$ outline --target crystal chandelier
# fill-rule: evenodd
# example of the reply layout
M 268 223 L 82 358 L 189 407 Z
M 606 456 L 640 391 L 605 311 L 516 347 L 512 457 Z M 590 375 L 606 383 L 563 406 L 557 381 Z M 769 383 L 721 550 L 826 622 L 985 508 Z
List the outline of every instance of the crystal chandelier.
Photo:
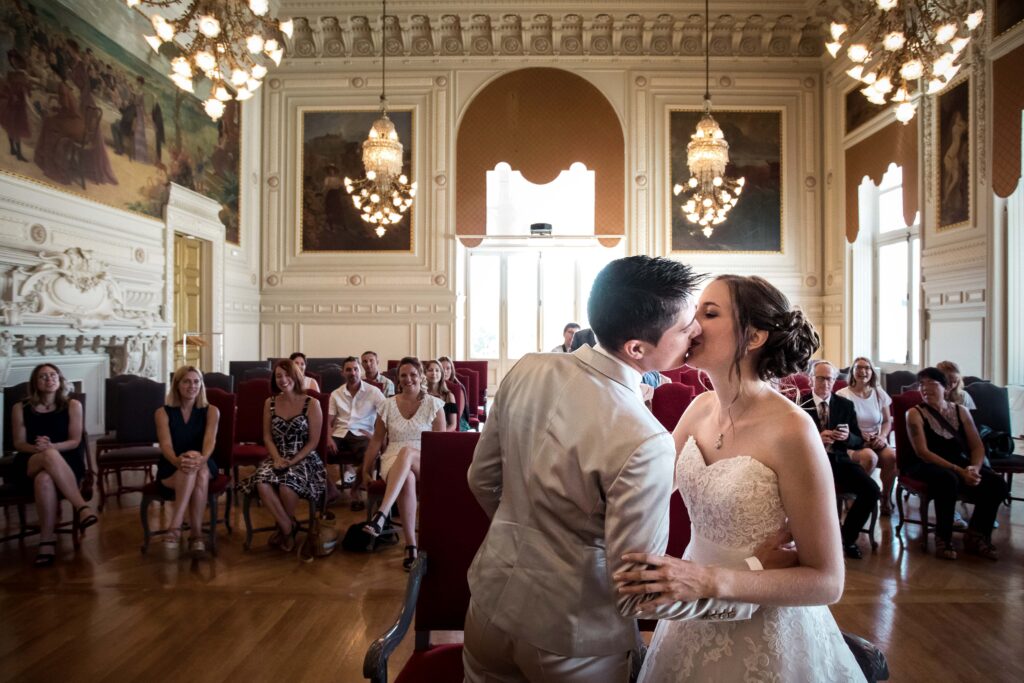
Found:
M 361 219 L 375 226 L 375 233 L 382 238 L 386 233 L 387 226 L 400 222 L 404 214 L 411 206 L 416 193 L 416 182 L 410 184 L 407 176 L 402 173 L 403 161 L 403 148 L 394 125 L 387 115 L 386 85 L 386 51 L 383 44 L 384 26 L 386 19 L 386 0 L 382 4 L 382 87 L 380 97 L 380 117 L 372 124 L 368 137 L 362 144 L 362 159 L 366 177 L 355 180 L 344 177 L 345 189 L 352 198 L 354 206 L 362 211 Z
M 189 0 L 185 13 L 176 19 L 170 20 L 158 12 L 149 17 L 156 35 L 145 35 L 146 42 L 158 53 L 163 42 L 175 43 L 181 53 L 171 60 L 171 80 L 182 90 L 193 92 L 193 77 L 198 71 L 211 81 L 210 96 L 204 103 L 204 110 L 215 121 L 222 116 L 227 101 L 234 99 L 241 101 L 251 98 L 268 72 L 267 60 L 279 65 L 284 53 L 283 38 L 292 36 L 293 24 L 291 20 L 281 21 L 269 17 L 269 0 Z M 185 3 L 187 0 L 124 0 L 130 9 L 142 5 L 156 8 L 166 8 Z
M 970 40 L 970 35 L 981 23 L 984 16 L 982 0 L 841 0 L 840 13 L 847 23 L 833 21 L 830 26 L 831 40 L 825 47 L 836 58 L 843 46 L 853 65 L 846 73 L 866 85 L 860 90 L 873 104 L 883 105 L 889 102 L 896 104 L 895 117 L 905 125 L 915 116 L 916 106 L 911 100 L 913 94 L 921 89 L 919 80 L 926 79 L 925 94 L 934 94 L 946 87 L 961 67 L 960 56 Z
M 724 174 L 729 161 L 728 144 L 720 127 L 711 114 L 711 103 L 709 87 L 709 25 L 708 0 L 705 0 L 705 65 L 706 87 L 704 98 L 704 113 L 687 147 L 687 164 L 691 176 L 686 185 L 677 184 L 672 188 L 675 197 L 685 192 L 689 194 L 687 201 L 681 206 L 683 213 L 690 222 L 701 226 L 703 234 L 709 239 L 713 233 L 713 227 L 725 221 L 728 213 L 736 204 L 745 183 L 745 178 L 731 179 Z

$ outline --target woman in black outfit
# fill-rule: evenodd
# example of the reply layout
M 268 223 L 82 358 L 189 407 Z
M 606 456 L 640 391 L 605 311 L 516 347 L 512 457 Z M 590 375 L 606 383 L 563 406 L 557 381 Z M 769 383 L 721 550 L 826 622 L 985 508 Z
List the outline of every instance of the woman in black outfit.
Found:
M 998 553 L 990 539 L 999 506 L 1008 493 L 1005 481 L 989 468 L 983 467 L 985 450 L 968 410 L 946 399 L 947 378 L 939 369 L 929 367 L 920 371 L 917 376 L 924 401 L 907 412 L 907 428 L 914 448 L 913 461 L 905 470 L 907 475 L 926 482 L 931 496 L 935 503 L 936 521 L 936 557 L 955 560 L 957 553 L 952 541 L 953 517 L 957 498 L 962 499 L 975 505 L 964 539 L 964 551 L 994 560 L 998 559 Z
M 189 549 L 193 556 L 201 556 L 205 551 L 205 544 L 202 539 L 202 522 L 210 479 L 217 476 L 217 465 L 210 457 L 214 449 L 219 418 L 218 408 L 208 403 L 201 373 L 193 366 L 184 366 L 175 371 L 165 405 L 158 409 L 154 416 L 162 456 L 157 465 L 157 480 L 165 495 L 174 499 L 171 523 L 163 546 L 169 559 L 177 559 L 180 549 L 181 529 L 186 509 L 189 513 L 190 532 Z
M 58 506 L 58 492 L 71 502 L 80 531 L 96 524 L 98 519 L 81 495 L 79 485 L 85 473 L 87 450 L 82 438 L 83 432 L 82 404 L 69 398 L 67 382 L 58 367 L 49 363 L 34 367 L 30 377 L 28 397 L 12 407 L 12 431 L 14 448 L 18 451 L 14 462 L 15 480 L 27 488 L 31 481 L 40 522 L 40 539 L 34 564 L 38 567 L 52 567 L 56 558 L 55 526 Z

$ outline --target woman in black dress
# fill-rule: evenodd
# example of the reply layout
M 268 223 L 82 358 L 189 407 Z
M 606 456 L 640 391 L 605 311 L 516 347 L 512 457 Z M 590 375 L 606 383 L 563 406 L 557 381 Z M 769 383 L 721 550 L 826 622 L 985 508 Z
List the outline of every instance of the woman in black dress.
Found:
M 459 430 L 458 417 L 458 409 L 455 397 L 446 385 L 443 379 L 443 368 L 438 360 L 428 360 L 423 363 L 424 371 L 424 387 L 428 394 L 439 398 L 444 401 L 445 431 L 452 432 Z
M 170 559 L 177 559 L 180 548 L 181 529 L 186 509 L 189 513 L 190 533 L 189 548 L 194 557 L 205 553 L 205 545 L 202 539 L 202 522 L 210 479 L 217 476 L 217 464 L 210 458 L 215 445 L 219 414 L 218 407 L 209 405 L 201 373 L 193 366 L 183 366 L 174 373 L 165 405 L 155 411 L 157 433 L 162 456 L 157 465 L 157 480 L 165 495 L 173 496 L 174 502 L 171 522 L 164 544 L 165 552 Z
M 930 367 L 920 371 L 917 376 L 924 401 L 907 412 L 907 427 L 913 446 L 913 462 L 904 470 L 907 475 L 925 482 L 935 503 L 936 525 L 936 557 L 955 560 L 957 555 L 952 539 L 954 509 L 958 498 L 975 504 L 974 510 L 964 537 L 964 550 L 995 561 L 999 554 L 990 539 L 999 506 L 1008 494 L 1006 483 L 999 475 L 984 465 L 985 450 L 969 411 L 946 398 L 948 379 L 938 368 Z
M 322 410 L 319 402 L 306 395 L 303 385 L 303 375 L 292 360 L 279 360 L 274 367 L 274 380 L 282 392 L 266 400 L 263 422 L 264 444 L 269 452 L 269 458 L 262 463 L 254 474 L 238 486 L 246 496 L 256 489 L 263 504 L 274 516 L 278 530 L 269 542 L 287 551 L 293 551 L 298 525 L 293 515 L 300 499 L 319 501 L 326 490 L 326 477 L 324 465 L 316 450 L 322 423 Z
M 58 492 L 71 502 L 80 531 L 96 524 L 98 519 L 81 495 L 78 486 L 85 474 L 87 450 L 83 441 L 83 418 L 81 402 L 69 398 L 67 382 L 57 366 L 50 364 L 43 364 L 34 368 L 30 377 L 28 398 L 14 405 L 12 411 L 12 431 L 14 448 L 18 451 L 14 463 L 15 479 L 25 486 L 32 485 L 40 524 L 40 539 L 34 565 L 38 567 L 52 566 L 56 558 L 55 526 L 58 506 Z

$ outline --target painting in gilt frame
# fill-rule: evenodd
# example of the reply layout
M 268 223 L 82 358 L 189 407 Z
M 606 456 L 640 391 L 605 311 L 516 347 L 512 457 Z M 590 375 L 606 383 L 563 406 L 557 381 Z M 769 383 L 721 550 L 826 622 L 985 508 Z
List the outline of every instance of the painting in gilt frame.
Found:
M 687 220 L 680 207 L 685 201 L 685 197 L 672 195 L 671 188 L 676 184 L 686 184 L 689 177 L 687 165 L 687 145 L 702 115 L 702 110 L 674 110 L 669 111 L 670 150 L 670 184 L 668 190 L 671 215 L 671 251 L 684 251 L 781 253 L 783 249 L 782 222 L 782 112 L 716 109 L 712 113 L 722 129 L 729 144 L 730 162 L 725 173 L 732 178 L 745 177 L 746 183 L 738 202 L 724 222 L 716 226 L 710 239 L 704 236 L 699 225 Z
M 938 169 L 936 194 L 937 200 L 937 229 L 957 227 L 969 224 L 971 213 L 971 143 L 970 82 L 967 77 L 938 95 L 936 147 L 935 160 Z
M 215 123 L 206 115 L 198 98 L 179 89 L 169 80 L 170 67 L 167 57 L 154 53 L 142 38 L 152 27 L 141 13 L 108 0 L 76 0 L 73 12 L 60 2 L 30 3 L 19 0 L 0 0 L 0 69 L 0 121 L 7 144 L 0 144 L 0 171 L 37 182 L 111 206 L 161 219 L 169 180 L 220 202 L 228 242 L 240 244 L 239 214 L 240 110 L 232 101 L 221 120 Z
M 869 101 L 860 90 L 859 85 L 845 94 L 845 133 L 849 134 L 887 109 L 889 105 L 878 105 Z
M 362 143 L 379 114 L 378 110 L 309 110 L 300 112 L 302 153 L 300 198 L 302 203 L 299 231 L 299 252 L 408 252 L 413 250 L 413 220 L 417 206 L 415 201 L 399 223 L 388 225 L 385 236 L 377 237 L 374 225 L 363 220 L 344 186 L 344 178 L 358 179 L 365 176 L 362 160 Z M 403 145 L 403 168 L 410 178 L 413 165 L 413 111 L 389 110 L 388 114 Z

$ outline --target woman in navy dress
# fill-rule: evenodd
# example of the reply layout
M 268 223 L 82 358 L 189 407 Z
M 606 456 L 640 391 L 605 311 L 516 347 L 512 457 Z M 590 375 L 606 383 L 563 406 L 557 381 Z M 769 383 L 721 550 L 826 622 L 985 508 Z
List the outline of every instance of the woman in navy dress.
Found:
M 14 448 L 18 451 L 14 463 L 15 480 L 25 487 L 33 486 L 40 527 L 40 538 L 35 563 L 37 567 L 52 567 L 56 558 L 56 541 L 55 528 L 58 506 L 58 492 L 72 503 L 80 531 L 96 524 L 98 520 L 80 493 L 79 485 L 85 473 L 87 452 L 83 439 L 82 403 L 69 397 L 67 382 L 57 365 L 44 364 L 34 367 L 30 377 L 28 397 L 12 407 L 12 431 Z
M 189 551 L 195 556 L 205 553 L 205 545 L 202 539 L 202 523 L 210 479 L 217 476 L 217 465 L 210 457 L 214 449 L 219 418 L 218 408 L 208 403 L 201 373 L 193 366 L 184 366 L 175 371 L 165 405 L 155 412 L 157 434 L 162 456 L 157 465 L 157 480 L 165 495 L 174 499 L 171 523 L 163 546 L 170 559 L 177 558 L 180 548 L 181 528 L 187 510 L 190 527 Z

